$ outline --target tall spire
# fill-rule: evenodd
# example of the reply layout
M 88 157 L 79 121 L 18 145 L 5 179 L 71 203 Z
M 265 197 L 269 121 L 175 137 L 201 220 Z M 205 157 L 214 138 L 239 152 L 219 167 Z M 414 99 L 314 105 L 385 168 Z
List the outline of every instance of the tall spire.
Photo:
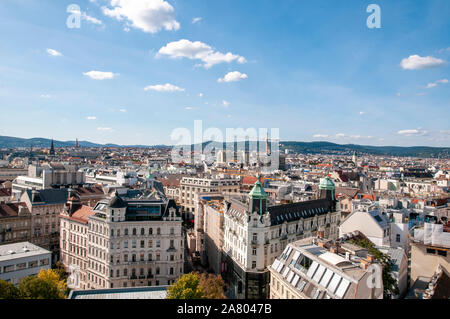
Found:
M 54 154 L 55 156 L 54 141 L 52 138 L 50 150 L 49 154 L 53 156 Z
M 267 130 L 266 141 L 266 155 L 270 155 L 271 153 L 270 154 L 269 139 L 269 134 Z
M 79 148 L 79 145 L 78 138 L 76 138 L 76 143 L 75 147 L 78 148 Z

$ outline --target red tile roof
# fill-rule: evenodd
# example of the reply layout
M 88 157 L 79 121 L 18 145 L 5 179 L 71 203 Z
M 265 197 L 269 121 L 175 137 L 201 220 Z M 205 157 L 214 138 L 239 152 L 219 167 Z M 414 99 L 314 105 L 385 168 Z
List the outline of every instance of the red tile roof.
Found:
M 95 214 L 92 207 L 87 206 L 83 205 L 78 210 L 73 213 L 71 217 L 67 216 L 60 216 L 63 218 L 87 224 L 88 222 L 88 217 Z

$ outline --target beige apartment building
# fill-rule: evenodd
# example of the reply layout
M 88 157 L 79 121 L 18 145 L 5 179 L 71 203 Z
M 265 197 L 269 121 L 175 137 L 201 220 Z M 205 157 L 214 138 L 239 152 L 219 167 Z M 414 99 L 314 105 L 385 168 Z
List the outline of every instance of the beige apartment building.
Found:
M 195 243 L 195 251 L 199 252 L 202 259 L 202 265 L 208 265 L 216 274 L 220 274 L 222 270 L 222 249 L 224 242 L 224 213 L 227 208 L 224 202 L 224 196 L 219 193 L 196 193 L 194 201 L 196 202 L 194 231 Z
M 232 192 L 236 193 L 239 192 L 240 182 L 240 178 L 231 177 L 224 175 L 215 175 L 217 176 L 197 177 L 184 177 L 181 179 L 180 186 L 181 191 L 179 197 L 180 202 L 179 203 L 182 208 L 183 212 L 188 214 L 189 216 L 193 216 L 195 212 L 195 203 L 194 199 L 195 193 L 209 193 Z
M 29 211 L 24 203 L 0 203 L 0 245 L 16 243 L 19 242 L 30 241 L 31 235 L 31 216 Z

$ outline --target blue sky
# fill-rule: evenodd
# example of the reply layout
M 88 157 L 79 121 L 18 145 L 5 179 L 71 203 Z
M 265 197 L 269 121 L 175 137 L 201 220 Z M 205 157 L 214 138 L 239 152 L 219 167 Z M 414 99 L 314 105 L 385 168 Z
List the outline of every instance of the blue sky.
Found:
M 193 130 L 194 120 L 203 120 L 203 128 L 280 128 L 280 140 L 314 141 L 325 140 L 342 144 L 450 146 L 450 73 L 450 0 L 347 1 L 329 0 L 306 1 L 296 0 L 266 1 L 164 0 L 1 0 L 0 8 L 0 135 L 54 138 L 58 140 L 87 140 L 100 143 L 137 144 L 174 144 L 170 137 L 174 128 L 183 127 Z M 381 29 L 368 29 L 366 8 L 373 2 L 381 7 Z M 81 28 L 67 28 L 69 4 L 80 6 Z

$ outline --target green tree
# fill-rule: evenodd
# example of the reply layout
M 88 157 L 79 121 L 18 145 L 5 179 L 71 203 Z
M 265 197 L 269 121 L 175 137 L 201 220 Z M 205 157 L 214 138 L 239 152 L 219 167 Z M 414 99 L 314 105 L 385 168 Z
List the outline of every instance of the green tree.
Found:
M 200 281 L 199 284 L 202 289 L 204 293 L 204 299 L 226 299 L 224 292 L 224 288 L 225 284 L 221 276 L 212 274 L 200 274 L 199 277 Z
M 167 299 L 204 299 L 204 293 L 202 288 L 200 285 L 200 279 L 197 273 L 190 273 L 184 275 L 178 279 L 178 281 L 168 288 L 167 293 Z
M 351 242 L 359 246 L 367 249 L 369 253 L 374 256 L 374 259 L 382 265 L 383 294 L 385 298 L 389 298 L 393 295 L 398 295 L 399 291 L 397 282 L 392 275 L 392 263 L 389 257 L 377 249 L 373 243 L 366 239 L 354 240 L 352 238 Z
M 57 271 L 53 270 L 41 270 L 37 276 L 31 276 L 24 279 L 20 282 L 19 287 L 20 293 L 22 298 L 27 299 L 65 299 L 68 292 L 67 285 L 65 280 L 61 280 L 60 275 Z
M 0 299 L 19 299 L 20 297 L 20 292 L 18 288 L 14 285 L 10 283 L 3 280 L 0 280 Z

